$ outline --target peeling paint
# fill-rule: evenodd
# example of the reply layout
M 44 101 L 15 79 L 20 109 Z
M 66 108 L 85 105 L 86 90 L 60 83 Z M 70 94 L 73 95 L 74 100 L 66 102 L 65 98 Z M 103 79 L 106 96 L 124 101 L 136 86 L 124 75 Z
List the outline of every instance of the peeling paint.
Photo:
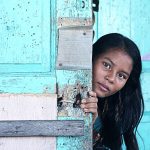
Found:
M 74 85 L 64 85 L 64 87 L 65 88 L 61 89 L 61 93 L 58 93 L 58 114 L 59 116 L 63 114 L 62 112 L 63 112 L 64 110 L 66 115 L 66 110 L 68 110 L 67 116 L 69 113 L 71 116 L 71 110 L 72 112 L 73 108 L 79 108 L 78 111 L 79 112 L 80 110 L 80 113 L 78 114 L 79 113 L 75 114 L 81 115 L 82 110 L 81 112 L 80 107 L 81 101 L 82 99 L 87 97 L 88 88 L 87 85 L 82 84 L 78 82 Z
M 81 99 L 87 97 L 87 92 L 91 90 L 91 70 L 78 70 L 74 71 L 66 70 L 56 70 L 57 80 L 57 91 L 56 89 L 58 96 L 58 119 L 61 120 L 84 120 L 84 136 L 80 137 L 59 137 L 57 140 L 57 150 L 80 150 L 78 149 L 85 150 L 92 150 L 92 126 L 93 128 L 92 121 L 92 116 L 93 115 L 84 113 L 80 107 L 79 106 Z
M 86 0 L 80 0 L 76 1 L 72 0 L 67 1 L 65 0 L 58 0 L 57 4 L 58 26 L 59 27 L 63 27 L 80 26 L 91 26 L 92 24 L 92 1 Z
M 68 18 L 62 17 L 64 18 L 60 17 L 58 19 L 58 28 L 63 27 L 73 27 L 77 26 L 75 27 L 82 26 L 86 26 L 84 27 L 88 26 L 92 26 L 92 18 Z

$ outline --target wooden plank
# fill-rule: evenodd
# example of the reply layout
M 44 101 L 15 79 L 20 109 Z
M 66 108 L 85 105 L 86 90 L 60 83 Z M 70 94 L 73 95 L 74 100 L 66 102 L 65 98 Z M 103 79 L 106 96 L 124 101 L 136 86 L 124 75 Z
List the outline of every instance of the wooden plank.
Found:
M 0 94 L 0 119 L 1 121 L 12 120 L 10 121 L 17 120 L 15 121 L 24 120 L 56 120 L 57 118 L 57 95 L 55 94 Z M 1 137 L 0 140 L 0 149 L 5 150 L 48 150 L 50 149 L 55 150 L 56 148 L 56 138 L 54 137 L 6 137 Z
M 56 120 L 57 112 L 57 95 L 53 94 L 0 94 L 0 120 Z
M 84 135 L 84 121 L 82 120 L 72 120 L 68 121 L 52 120 L 51 121 L 47 120 L 27 120 L 25 121 L 0 121 L 0 137 L 25 137 L 32 136 L 30 137 L 37 136 L 44 136 L 48 137 L 57 136 L 80 136 Z
M 12 137 L 14 138 L 10 137 L 6 137 L 4 138 L 0 138 L 0 150 L 56 150 L 56 142 L 51 139 L 53 138 L 47 137 Z
M 44 94 L 49 93 L 56 93 L 56 77 L 55 77 L 50 74 L 31 73 L 27 73 L 23 75 L 22 74 L 10 73 L 9 75 L 7 74 L 1 74 L 0 77 L 0 93 L 15 93 L 13 94 L 22 93 L 31 93 L 33 94 L 40 93 Z

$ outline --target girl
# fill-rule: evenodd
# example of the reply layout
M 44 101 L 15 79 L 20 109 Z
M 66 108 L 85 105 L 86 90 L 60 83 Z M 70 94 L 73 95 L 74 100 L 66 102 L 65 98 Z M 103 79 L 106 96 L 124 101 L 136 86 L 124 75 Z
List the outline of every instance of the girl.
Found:
M 81 107 L 86 112 L 92 112 L 95 123 L 94 124 L 94 128 L 98 129 L 98 134 L 94 137 L 96 137 L 96 141 L 93 148 L 94 150 L 103 149 L 120 150 L 122 146 L 123 140 L 124 140 L 127 150 L 139 150 L 138 145 L 135 133 L 137 129 L 139 123 L 143 114 L 144 104 L 143 99 L 140 82 L 140 76 L 142 68 L 141 59 L 140 53 L 138 48 L 135 43 L 128 38 L 120 34 L 116 33 L 113 33 L 102 36 L 93 46 L 93 54 L 92 58 L 93 70 L 93 77 L 92 81 L 93 87 L 93 91 L 89 92 L 90 97 L 86 99 L 82 100 Z

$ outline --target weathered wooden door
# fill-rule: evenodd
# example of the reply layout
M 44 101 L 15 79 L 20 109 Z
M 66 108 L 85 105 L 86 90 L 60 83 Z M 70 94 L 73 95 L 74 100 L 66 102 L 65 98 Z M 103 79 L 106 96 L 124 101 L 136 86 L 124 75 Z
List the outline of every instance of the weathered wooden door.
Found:
M 0 3 L 0 93 L 0 117 L 1 123 L 5 123 L 7 127 L 10 120 L 36 120 L 31 127 L 31 135 L 24 135 L 28 137 L 10 137 L 5 138 L 5 136 L 23 136 L 19 129 L 22 125 L 15 126 L 15 131 L 9 131 L 1 132 L 0 145 L 0 149 L 7 150 L 27 150 L 49 150 L 47 149 L 56 150 L 76 150 L 80 149 L 85 150 L 92 149 L 92 120 L 91 115 L 85 115 L 78 106 L 80 100 L 84 97 L 91 86 L 91 62 L 92 40 L 92 1 L 84 0 L 71 1 L 61 0 L 53 1 L 55 0 L 30 0 L 26 1 L 22 0 L 13 0 L 9 1 L 1 0 Z M 56 137 L 43 137 L 43 132 L 41 138 L 40 133 L 33 135 L 32 127 L 38 125 L 37 120 L 81 120 L 84 124 L 84 130 L 81 136 L 67 136 L 67 128 L 65 137 Z M 57 112 L 57 99 L 58 101 L 58 115 Z M 74 127 L 71 132 L 75 132 Z M 1 130 L 2 128 L 3 124 L 1 124 Z M 29 127 L 27 132 L 30 131 Z
M 56 103 L 57 99 L 55 89 L 56 85 L 55 66 L 55 43 L 56 33 L 55 29 L 56 27 L 55 23 L 56 17 L 55 9 L 56 9 L 55 3 L 49 0 L 45 1 L 39 0 L 31 0 L 27 1 L 19 0 L 15 0 L 9 1 L 1 0 L 0 3 L 0 92 L 1 90 L 0 99 L 0 120 L 51 120 L 51 119 L 55 120 L 57 118 Z M 7 150 L 17 150 L 21 149 L 25 150 L 27 149 L 31 150 L 50 149 L 55 149 L 56 146 L 51 143 L 56 143 L 56 138 L 48 138 L 32 137 L 28 138 L 24 137 L 20 138 L 21 137 L 12 138 L 8 138 L 0 138 L 0 149 Z M 7 137 L 7 132 L 3 135 Z M 21 123 L 20 126 L 18 124 L 18 130 L 21 126 Z M 54 109 L 52 109 L 52 105 Z
M 96 37 L 95 40 L 99 37 L 105 34 L 113 32 L 118 32 L 125 35 L 129 37 L 134 41 L 135 41 L 140 49 L 142 57 L 143 67 L 142 75 L 141 80 L 144 99 L 145 106 L 145 110 L 144 115 L 138 129 L 139 133 L 140 134 L 137 134 L 138 139 L 140 148 L 140 150 L 149 150 L 150 148 L 150 139 L 149 141 L 150 130 L 150 86 L 149 88 L 150 82 L 150 48 L 149 44 L 150 34 L 149 35 L 150 17 L 149 13 L 150 7 L 149 0 L 143 0 L 145 1 L 137 0 L 128 0 L 124 1 L 112 0 L 114 1 L 108 0 L 101 0 L 100 2 L 99 13 L 96 14 L 96 18 L 97 18 L 95 26 L 96 33 Z

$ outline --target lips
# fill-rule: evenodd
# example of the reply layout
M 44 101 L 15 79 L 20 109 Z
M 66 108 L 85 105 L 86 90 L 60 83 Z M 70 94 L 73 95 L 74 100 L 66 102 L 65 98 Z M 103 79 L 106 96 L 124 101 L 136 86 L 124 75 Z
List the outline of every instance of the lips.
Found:
M 104 92 L 109 92 L 110 90 L 108 86 L 104 84 L 100 83 L 98 83 L 99 89 Z

